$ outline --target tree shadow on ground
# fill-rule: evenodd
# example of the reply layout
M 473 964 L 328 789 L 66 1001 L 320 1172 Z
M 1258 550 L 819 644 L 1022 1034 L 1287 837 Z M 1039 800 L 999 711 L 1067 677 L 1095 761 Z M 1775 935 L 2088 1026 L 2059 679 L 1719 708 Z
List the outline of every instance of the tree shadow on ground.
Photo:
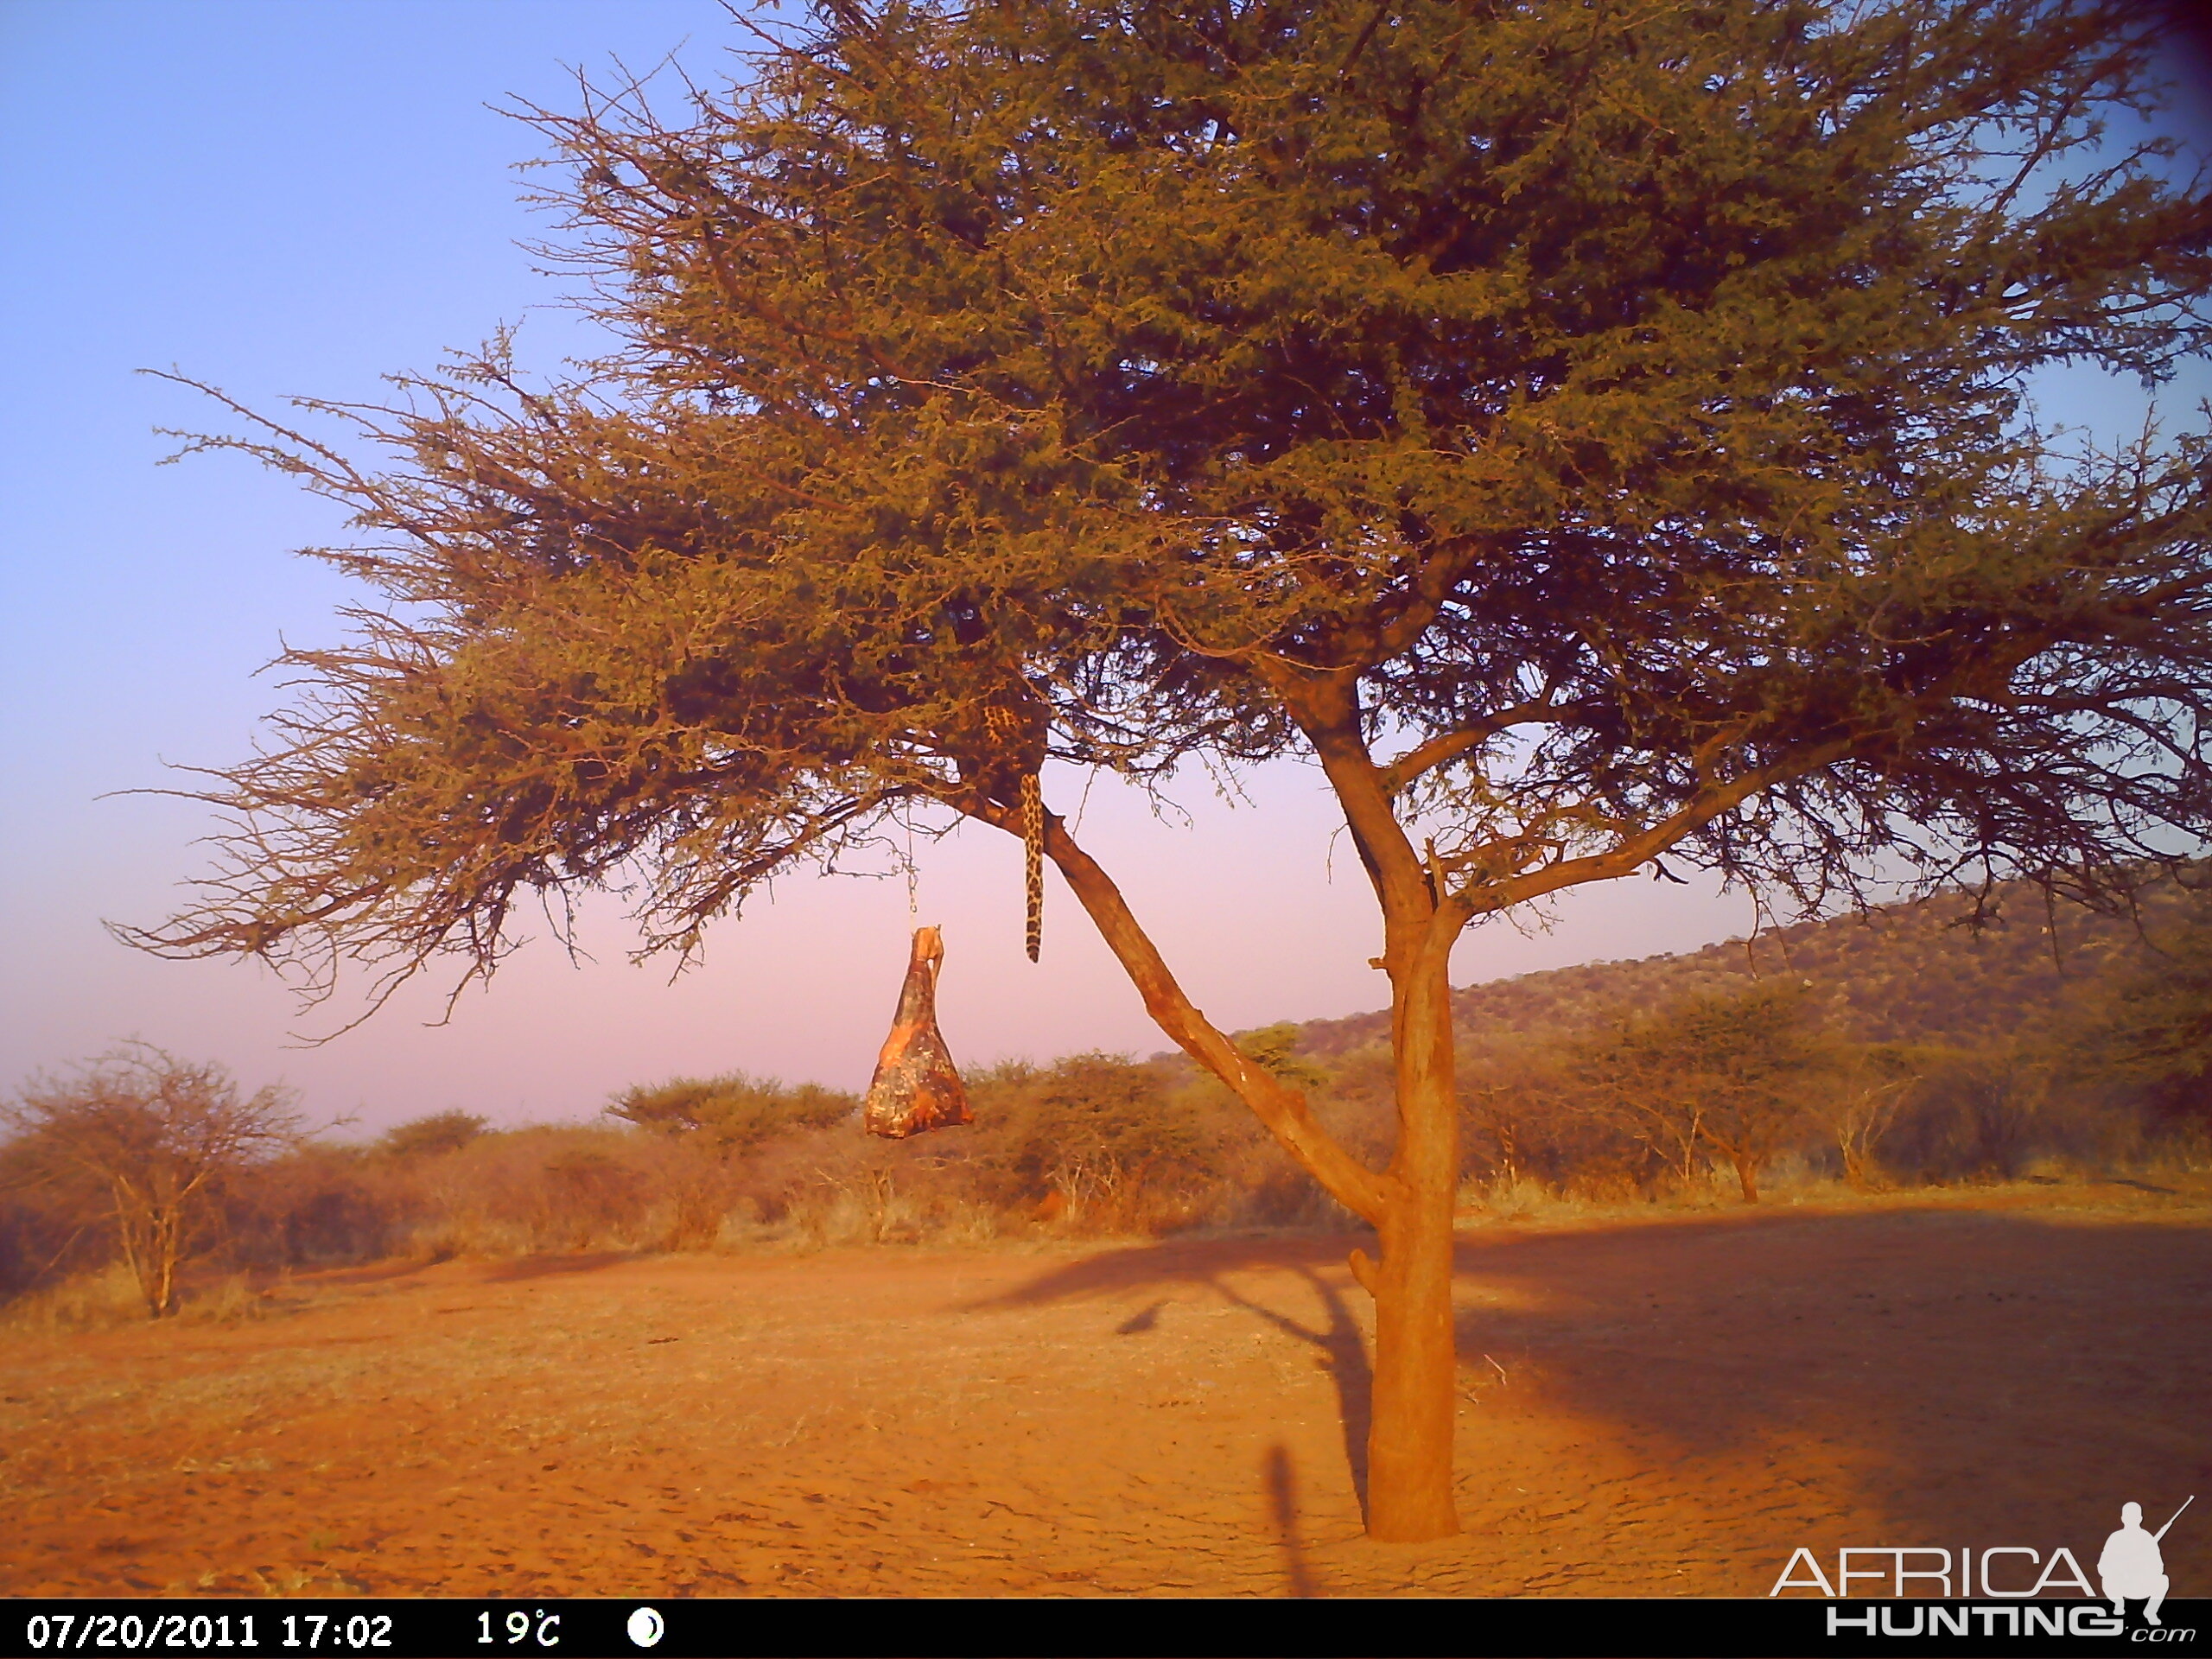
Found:
M 1363 1336 L 1342 1290 L 1306 1266 L 1294 1269 L 1322 1306 L 1325 1323 L 1315 1330 L 1217 1280 L 1212 1287 L 1232 1305 L 1289 1336 L 1312 1345 L 1318 1352 L 1337 1393 L 1344 1454 L 1357 1501 L 1364 1517 L 1368 1503 L 1367 1436 L 1371 1417 L 1372 1374 Z
M 1318 1588 L 1306 1563 L 1300 1533 L 1300 1514 L 1294 1460 L 1286 1446 L 1279 1440 L 1270 1446 L 1263 1459 L 1262 1472 L 1270 1519 L 1284 1556 L 1286 1593 L 1295 1599 L 1315 1597 Z
M 1367 1502 L 1367 1434 L 1370 1419 L 1372 1376 L 1364 1340 L 1348 1300 L 1349 1273 L 1333 1276 L 1322 1270 L 1328 1262 L 1341 1264 L 1355 1240 L 1313 1236 L 1165 1244 L 1111 1250 L 1065 1265 L 1027 1285 L 970 1305 L 972 1308 L 1016 1306 L 1177 1282 L 1207 1289 L 1231 1306 L 1314 1350 L 1336 1391 L 1346 1464 L 1363 1516 Z M 1255 1269 L 1292 1272 L 1321 1310 L 1319 1325 L 1311 1325 L 1232 1285 L 1225 1275 Z M 1166 1303 L 1156 1300 L 1116 1326 L 1116 1335 L 1136 1335 L 1153 1330 Z
M 2212 1433 L 2205 1427 L 2202 1378 L 2212 1370 L 2212 1227 L 1931 1206 L 1842 1214 L 1762 1213 L 1522 1235 L 1506 1230 L 1464 1237 L 1456 1254 L 1461 1372 L 1480 1384 L 1496 1363 L 1518 1402 L 1603 1424 L 1647 1466 L 1659 1471 L 1746 1456 L 1789 1482 L 1794 1446 L 1837 1450 L 1856 1490 L 1834 1495 L 1839 1511 L 1886 1519 L 1900 1536 L 1844 1541 L 2098 1546 L 2127 1498 L 2164 1514 L 2188 1492 L 2212 1490 Z M 1349 1308 L 1348 1236 L 1210 1240 L 1114 1250 L 1057 1268 L 993 1300 L 1015 1306 L 1183 1284 L 1202 1287 L 1323 1350 L 1338 1387 L 1348 1452 L 1364 1443 L 1367 1360 Z M 1292 1274 L 1331 1311 L 1319 1332 L 1274 1311 L 1263 1273 Z M 2212 1527 L 2193 1541 L 2182 1528 L 2165 1546 L 2176 1583 L 2212 1580 Z

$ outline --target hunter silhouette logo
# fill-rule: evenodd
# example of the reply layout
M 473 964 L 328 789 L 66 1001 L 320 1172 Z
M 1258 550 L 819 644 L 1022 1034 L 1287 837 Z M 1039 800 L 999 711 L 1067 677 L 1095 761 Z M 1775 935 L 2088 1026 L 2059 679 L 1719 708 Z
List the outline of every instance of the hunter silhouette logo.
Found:
M 2166 1533 L 2194 1500 L 2193 1493 L 2156 1534 L 2145 1532 L 2141 1526 L 2142 1506 L 2130 1500 L 2121 1509 L 2122 1526 L 2109 1535 L 2099 1560 L 2098 1571 L 2105 1597 L 2111 1602 L 2113 1613 L 2124 1616 L 2126 1599 L 2144 1599 L 2143 1616 L 2147 1624 L 2156 1626 L 2162 1623 L 2158 1615 L 2170 1587 L 2159 1547 Z
M 1814 1591 L 1830 1599 L 1936 1598 L 1942 1600 L 2031 1602 L 2047 1594 L 2101 1599 L 2072 1550 L 2063 1546 L 2045 1553 L 2023 1546 L 2005 1545 L 1955 1550 L 1942 1547 L 1847 1547 L 1837 1551 L 1833 1579 L 1808 1548 L 1796 1549 L 1767 1594 L 1771 1598 L 1792 1591 Z M 2103 1600 L 2110 1602 L 2110 1616 L 2094 1608 L 2056 1609 L 2048 1620 L 2069 1619 L 2073 1634 L 2117 1634 L 2121 1629 L 2128 1600 L 2141 1601 L 2145 1627 L 2162 1628 L 2159 1612 L 2171 1588 L 2160 1547 L 2167 1533 L 2195 1501 L 2191 1494 L 2155 1533 L 2143 1528 L 2141 1504 L 2129 1500 L 2120 1507 L 2121 1526 L 2108 1535 L 2095 1566 Z M 2043 1612 L 1995 1606 L 1967 1610 L 1992 1626 L 2001 1617 L 2014 1633 L 2047 1621 Z M 1906 1634 L 1885 1626 L 1884 1634 Z

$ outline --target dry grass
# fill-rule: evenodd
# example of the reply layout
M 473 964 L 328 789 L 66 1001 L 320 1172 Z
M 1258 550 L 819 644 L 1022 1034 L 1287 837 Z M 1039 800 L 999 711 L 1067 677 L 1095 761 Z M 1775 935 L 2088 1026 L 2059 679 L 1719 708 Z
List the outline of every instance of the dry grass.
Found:
M 20 1337 L 60 1337 L 140 1325 L 149 1322 L 146 1304 L 129 1269 L 119 1262 L 69 1278 L 0 1306 L 0 1331 Z M 185 1285 L 175 1319 L 186 1325 L 233 1325 L 295 1310 L 311 1299 L 289 1290 L 286 1274 L 271 1281 L 270 1275 L 233 1271 L 200 1274 Z
M 798 1232 L 714 1255 L 592 1254 L 342 1269 L 277 1287 L 270 1319 L 79 1328 L 0 1344 L 2 1593 L 829 1594 L 1092 1593 L 1764 1594 L 1791 1547 L 2018 1538 L 2094 1550 L 2120 1498 L 2152 1498 L 2206 1453 L 2200 1390 L 2208 1332 L 2189 1300 L 2212 1265 L 2212 1183 L 2190 1192 L 2025 1181 L 1938 1192 L 1816 1195 L 1794 1205 L 1644 1206 L 1614 1220 L 1564 1206 L 1467 1226 L 1459 1271 L 1462 1539 L 1411 1550 L 1361 1536 L 1357 1482 L 1369 1306 L 1343 1268 L 1351 1238 L 1287 1231 L 1113 1243 L 1031 1236 L 971 1249 L 926 1244 L 810 1247 Z M 2169 1562 L 2192 1584 L 2212 1568 L 2205 1542 L 2176 1536 Z
M 118 1262 L 20 1297 L 0 1307 L 0 1329 L 17 1334 L 56 1335 L 73 1332 L 105 1330 L 148 1319 L 146 1303 L 130 1269 Z
M 554 1253 L 804 1253 L 858 1246 L 992 1247 L 1009 1243 L 1151 1236 L 1204 1237 L 1257 1226 L 1332 1230 L 1353 1224 L 1226 1094 L 1198 1086 L 1155 1099 L 1164 1145 L 1182 1149 L 1169 1174 L 1128 1175 L 1133 1155 L 1107 1184 L 1071 1180 L 1044 1154 L 1056 1144 L 1033 1097 L 1058 1073 L 1014 1071 L 978 1088 L 1001 1095 L 975 1128 L 887 1145 L 859 1135 L 850 1124 L 797 1129 L 735 1154 L 626 1126 L 547 1126 L 493 1133 L 422 1153 L 323 1145 L 259 1169 L 226 1192 L 223 1249 L 188 1276 L 181 1316 L 191 1323 L 232 1323 L 265 1316 L 275 1305 L 266 1293 L 282 1274 L 378 1262 L 509 1262 Z M 1709 1166 L 1683 1182 L 1600 1163 L 1574 1177 L 1471 1179 L 1459 1197 L 1464 1224 L 1551 1226 L 1743 1211 L 1729 1173 Z M 0 1303 L 0 1330 L 32 1333 L 99 1330 L 143 1317 L 128 1276 L 92 1249 L 105 1241 L 94 1217 L 76 1226 L 78 1275 Z M 2199 1141 L 2164 1142 L 2155 1160 L 2094 1160 L 2044 1154 L 2023 1165 L 2022 1182 L 2082 1192 L 2195 1189 L 2212 1167 L 2212 1147 Z M 1784 1154 L 1764 1178 L 1762 1212 L 1901 1202 L 1963 1190 L 1994 1190 L 1990 1179 L 1899 1183 L 1887 1192 L 1846 1187 L 1815 1149 Z M 1365 1146 L 1385 1106 L 1327 1103 L 1349 1143 Z
M 2089 1211 L 2194 1213 L 2212 1202 L 2212 1160 L 2186 1155 L 2088 1172 L 2057 1158 L 2037 1160 L 2015 1179 L 1985 1179 L 1944 1184 L 1888 1182 L 1861 1187 L 1797 1166 L 1763 1185 L 1760 1203 L 1744 1204 L 1731 1173 L 1720 1166 L 1707 1166 L 1697 1179 L 1647 1194 L 1566 1192 L 1532 1180 L 1470 1182 L 1459 1192 L 1457 1220 L 1462 1229 L 1511 1224 L 1545 1226 L 1627 1224 L 1647 1219 L 1707 1215 L 1745 1216 L 1792 1211 L 1827 1213 L 1926 1207 L 1959 1201 L 2003 1205 L 2028 1200 L 2047 1208 Z

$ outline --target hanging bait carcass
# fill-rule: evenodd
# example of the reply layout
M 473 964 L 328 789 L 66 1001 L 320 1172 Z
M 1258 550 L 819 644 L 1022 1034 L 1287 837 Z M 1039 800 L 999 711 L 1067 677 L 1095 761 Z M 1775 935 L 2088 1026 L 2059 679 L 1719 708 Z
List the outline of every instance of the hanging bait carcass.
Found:
M 888 1138 L 903 1138 L 931 1129 L 972 1122 L 964 1087 L 937 1026 L 933 994 L 944 948 L 937 927 L 918 927 L 892 1030 L 882 1049 L 865 1102 L 863 1121 L 868 1133 Z

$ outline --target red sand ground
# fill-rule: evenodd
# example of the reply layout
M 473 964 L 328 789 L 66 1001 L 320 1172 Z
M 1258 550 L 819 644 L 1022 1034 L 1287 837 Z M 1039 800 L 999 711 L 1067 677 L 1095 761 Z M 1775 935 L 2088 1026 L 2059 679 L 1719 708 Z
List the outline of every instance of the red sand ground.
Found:
M 0 1592 L 760 1593 L 1764 1594 L 1796 1545 L 2068 1545 L 2088 1566 L 2130 1497 L 2158 1521 L 2192 1491 L 2200 1501 L 2165 1543 L 2177 1594 L 2212 1592 L 2212 1207 L 2107 1185 L 2015 1196 L 1538 1228 L 1493 1224 L 1465 1235 L 1459 1291 L 1463 1363 L 1458 1480 L 1465 1535 L 1418 1548 L 1366 1541 L 1357 1494 L 1366 1366 L 1356 1334 L 1370 1311 L 1341 1264 L 1349 1241 L 1297 1236 L 963 1251 L 901 1248 L 737 1257 L 575 1258 L 366 1269 L 295 1281 L 266 1319 L 10 1341 L 0 1365 Z

